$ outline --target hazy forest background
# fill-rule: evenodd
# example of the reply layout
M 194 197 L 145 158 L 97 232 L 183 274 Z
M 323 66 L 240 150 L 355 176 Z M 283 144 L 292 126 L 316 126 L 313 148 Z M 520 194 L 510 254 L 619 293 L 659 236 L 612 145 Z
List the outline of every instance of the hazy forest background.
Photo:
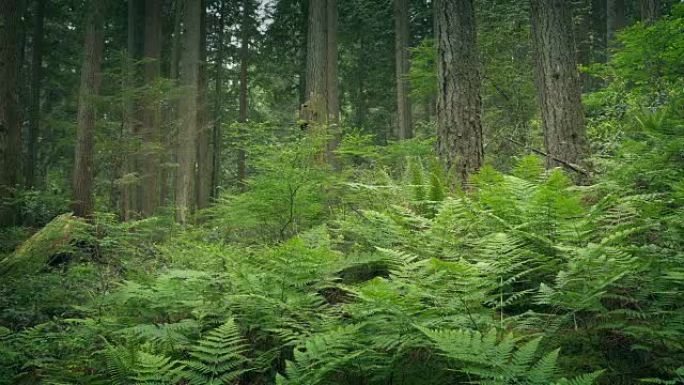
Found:
M 667 0 L 0 0 L 0 384 L 167 385 L 239 384 L 243 385 L 594 384 L 684 384 L 684 2 Z

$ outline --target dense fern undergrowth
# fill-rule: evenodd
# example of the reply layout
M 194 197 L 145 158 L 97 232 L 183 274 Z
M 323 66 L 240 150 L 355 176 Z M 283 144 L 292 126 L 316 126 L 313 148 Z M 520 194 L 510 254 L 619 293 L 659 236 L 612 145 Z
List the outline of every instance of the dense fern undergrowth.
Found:
M 516 166 L 504 173 L 485 166 L 472 180 L 467 192 L 449 188 L 453 183 L 433 156 L 430 139 L 417 139 L 380 147 L 360 131 L 350 131 L 338 150 L 342 171 L 336 174 L 319 164 L 310 138 L 278 139 L 254 149 L 253 175 L 245 192 L 226 193 L 210 208 L 197 214 L 193 226 L 180 228 L 167 216 L 123 223 L 104 213 L 89 224 L 64 214 L 39 231 L 17 228 L 2 232 L 5 257 L 0 264 L 0 384 L 276 384 L 280 385 L 437 384 L 684 384 L 684 114 L 681 76 L 663 77 L 658 85 L 670 91 L 665 103 L 640 87 L 625 88 L 630 72 L 587 99 L 595 154 L 590 184 L 576 185 L 564 170 L 543 170 L 543 161 L 532 155 L 519 157 Z M 645 45 L 615 55 L 614 64 L 600 71 L 618 71 Z

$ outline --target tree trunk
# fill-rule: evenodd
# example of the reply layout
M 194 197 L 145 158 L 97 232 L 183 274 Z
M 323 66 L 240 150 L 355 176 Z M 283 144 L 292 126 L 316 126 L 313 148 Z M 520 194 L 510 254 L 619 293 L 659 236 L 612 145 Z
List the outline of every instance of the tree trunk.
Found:
M 193 184 L 197 154 L 197 107 L 200 49 L 200 34 L 201 0 L 186 0 L 183 21 L 185 32 L 183 36 L 183 53 L 180 78 L 183 89 L 179 110 L 181 122 L 179 130 L 178 157 L 179 165 L 176 180 L 175 206 L 176 210 L 175 216 L 177 221 L 182 224 L 186 224 L 193 208 L 194 196 Z
M 40 103 L 41 91 L 43 38 L 45 0 L 37 0 L 33 30 L 33 42 L 31 68 L 31 80 L 30 95 L 29 120 L 28 161 L 25 170 L 26 186 L 32 189 L 36 184 L 36 178 L 35 174 L 38 167 L 38 140 L 40 133 Z
M 395 51 L 397 90 L 397 115 L 399 139 L 407 139 L 412 137 L 412 127 L 411 106 L 408 94 L 410 89 L 408 75 L 410 62 L 409 51 L 409 7 L 408 0 L 395 0 Z
M 326 88 L 327 80 L 326 74 L 327 60 L 327 41 L 326 32 L 327 0 L 320 0 L 318 1 L 309 1 L 308 31 L 307 52 L 307 65 L 306 92 L 307 100 L 302 109 L 302 119 L 308 121 L 319 123 L 324 123 L 328 115 L 327 106 Z
M 660 10 L 661 6 L 659 0 L 640 0 L 640 6 L 641 20 L 645 25 L 649 25 L 655 22 L 659 18 L 661 13 Z
M 251 0 L 243 0 L 243 16 L 241 30 L 240 68 L 239 110 L 238 123 L 240 123 L 238 135 L 239 137 L 239 146 L 237 150 L 237 181 L 239 186 L 244 186 L 246 175 L 246 152 L 244 148 L 245 144 L 245 130 L 244 126 L 248 119 L 248 71 L 249 49 L 249 30 L 251 6 Z
M 606 44 L 608 48 L 615 48 L 615 34 L 627 25 L 626 21 L 625 0 L 606 0 Z
M 211 136 L 207 116 L 207 92 L 206 47 L 206 1 L 202 0 L 202 7 L 200 27 L 201 34 L 200 43 L 200 59 L 198 101 L 198 111 L 197 115 L 198 123 L 198 140 L 197 165 L 198 163 L 196 184 L 197 188 L 197 207 L 200 209 L 208 207 L 211 194 L 211 179 L 212 161 L 213 157 L 211 153 L 212 147 L 210 142 Z
M 17 79 L 18 64 L 17 57 L 17 34 L 19 19 L 16 0 L 1 0 L 0 5 L 0 226 L 9 225 L 14 221 L 13 214 L 10 208 L 6 206 L 4 200 L 12 197 L 14 188 L 18 181 L 18 173 L 21 156 L 21 129 L 19 119 L 19 108 L 18 104 Z
M 171 38 L 171 50 L 169 70 L 169 77 L 174 85 L 178 85 L 180 54 L 180 42 L 184 0 L 174 0 L 173 5 L 174 23 Z M 165 164 L 161 171 L 161 177 L 160 200 L 163 205 L 173 201 L 173 196 L 176 172 Z M 175 138 L 173 134 L 174 130 L 164 133 L 163 138 L 165 151 L 163 163 L 175 163 L 176 149 Z M 167 127 L 176 127 L 178 116 L 178 107 L 177 98 L 171 100 L 167 118 Z
M 481 73 L 476 41 L 476 27 L 473 0 L 443 1 L 438 2 L 438 77 L 439 81 L 437 109 L 438 121 L 438 148 L 440 155 L 445 159 L 448 170 L 455 172 L 461 183 L 465 185 L 470 175 L 482 167 L 484 156 L 481 117 L 482 104 L 481 95 Z
M 340 115 L 338 73 L 338 4 L 337 0 L 327 0 L 326 17 L 326 91 L 328 122 L 332 124 L 338 124 Z
M 136 175 L 137 167 L 137 143 L 135 139 L 137 132 L 137 124 L 135 114 L 135 99 L 129 94 L 135 85 L 135 79 L 136 38 L 137 34 L 136 21 L 136 0 L 128 0 L 127 7 L 127 39 L 125 83 L 123 92 L 128 95 L 125 96 L 124 127 L 125 134 L 132 140 L 124 161 L 124 173 L 128 175 Z M 122 188 L 122 196 L 121 200 L 122 208 L 122 219 L 128 220 L 136 216 L 139 208 L 139 183 L 133 178 L 126 178 Z
M 329 137 L 327 145 L 326 158 L 329 164 L 337 171 L 340 167 L 335 152 L 341 140 L 341 129 L 339 125 L 340 113 L 338 74 L 338 0 L 327 0 L 326 17 L 326 96 L 327 124 L 326 126 Z
M 212 153 L 211 196 L 214 198 L 218 197 L 218 188 L 220 180 L 221 162 L 222 121 L 223 115 L 223 86 L 224 34 L 227 13 L 226 0 L 221 0 L 220 5 L 217 26 L 217 40 L 215 70 L 214 124 L 213 126 L 212 141 L 213 146 Z
M 572 30 L 572 20 L 571 13 L 565 0 L 531 0 L 531 17 L 533 45 L 535 52 L 535 78 L 541 110 L 545 146 L 547 154 L 547 167 L 561 166 L 554 158 L 576 165 L 580 165 L 586 150 L 585 116 L 581 102 L 581 93 L 574 40 Z
M 104 42 L 104 31 L 103 2 L 99 0 L 90 0 L 90 10 L 86 24 L 84 51 L 81 72 L 81 81 L 80 85 L 77 128 L 77 140 L 75 150 L 75 162 L 73 174 L 73 187 L 74 201 L 71 207 L 77 217 L 91 218 L 94 210 L 93 189 L 94 173 L 93 166 L 94 144 L 94 134 L 96 119 L 95 99 L 98 95 L 101 81 L 101 65 Z
M 146 217 L 154 215 L 159 205 L 159 185 L 160 151 L 161 147 L 160 138 L 160 130 L 161 110 L 160 101 L 156 90 L 160 72 L 161 48 L 161 0 L 145 0 L 144 76 L 147 89 L 144 101 L 142 136 L 143 140 L 143 148 L 141 170 L 141 207 L 142 215 Z

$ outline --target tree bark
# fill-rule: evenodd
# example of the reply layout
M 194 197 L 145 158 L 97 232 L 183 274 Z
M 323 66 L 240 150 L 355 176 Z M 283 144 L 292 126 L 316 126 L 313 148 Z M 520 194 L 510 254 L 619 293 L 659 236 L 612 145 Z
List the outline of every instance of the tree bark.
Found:
M 212 136 L 212 143 L 213 147 L 212 152 L 211 195 L 214 198 L 218 197 L 218 188 L 220 180 L 221 162 L 221 154 L 223 106 L 223 75 L 224 53 L 224 33 L 227 14 L 226 0 L 221 0 L 217 25 L 217 40 L 215 70 L 215 86 L 214 109 L 214 122 Z
M 17 35 L 19 18 L 16 0 L 2 0 L 0 4 L 0 226 L 12 224 L 14 220 L 12 211 L 3 201 L 12 197 L 14 188 L 18 181 L 18 171 L 20 166 L 21 152 L 21 130 L 19 116 L 17 81 L 18 62 L 17 57 Z
M 328 119 L 329 124 L 337 124 L 339 121 L 340 113 L 339 98 L 338 69 L 338 4 L 337 0 L 327 0 L 326 15 L 326 92 Z
M 302 109 L 302 119 L 308 121 L 319 123 L 324 123 L 328 115 L 327 106 L 326 88 L 327 80 L 326 74 L 327 58 L 327 41 L 326 32 L 327 0 L 319 0 L 317 1 L 309 1 L 308 30 L 307 45 L 307 61 L 306 94 L 307 100 Z
M 239 125 L 238 134 L 240 143 L 237 150 L 237 182 L 240 187 L 244 186 L 246 175 L 246 152 L 244 148 L 245 142 L 245 129 L 243 126 L 247 123 L 248 117 L 248 92 L 249 94 L 248 81 L 249 49 L 249 30 L 251 6 L 251 0 L 243 0 L 243 14 L 241 30 L 240 67 L 239 111 L 238 121 Z
M 40 134 L 40 105 L 42 74 L 43 38 L 44 20 L 45 0 L 37 0 L 33 30 L 33 41 L 31 67 L 31 79 L 30 96 L 29 119 L 28 161 L 25 170 L 25 183 L 28 188 L 33 188 L 36 184 L 36 178 L 35 174 L 38 167 L 38 141 Z
M 481 117 L 482 104 L 481 95 L 481 73 L 476 41 L 476 26 L 473 0 L 444 1 L 438 2 L 438 81 L 439 79 L 437 108 L 438 122 L 438 150 L 449 170 L 455 172 L 461 183 L 465 185 L 470 175 L 476 171 L 483 165 L 484 157 Z
M 171 49 L 169 71 L 169 77 L 174 85 L 178 85 L 180 56 L 182 18 L 184 5 L 184 0 L 173 0 L 173 12 L 174 16 L 173 27 L 173 31 L 171 37 Z M 160 203 L 167 204 L 173 200 L 173 193 L 175 190 L 175 171 L 166 165 L 161 170 Z M 175 163 L 176 151 L 176 145 L 172 130 L 163 134 L 164 146 L 166 150 L 163 156 L 164 162 Z M 178 100 L 172 97 L 167 118 L 167 127 L 176 127 L 178 118 Z
M 642 22 L 646 25 L 650 25 L 656 21 L 660 17 L 661 11 L 661 6 L 659 0 L 640 0 L 640 8 L 641 18 Z
M 329 164 L 337 171 L 340 167 L 335 152 L 341 140 L 341 129 L 339 125 L 340 113 L 338 74 L 338 0 L 327 0 L 326 17 L 326 96 L 327 123 L 326 126 L 329 138 L 327 143 L 326 158 Z
M 547 167 L 562 166 L 554 158 L 560 159 L 571 164 L 580 165 L 586 151 L 586 137 L 585 118 L 581 98 L 581 93 L 574 39 L 572 31 L 572 20 L 571 13 L 565 0 L 531 0 L 531 17 L 533 45 L 535 52 L 535 78 L 541 111 L 546 152 L 550 155 L 546 160 Z
M 200 49 L 200 34 L 201 0 L 186 0 L 183 21 L 185 32 L 182 39 L 183 43 L 180 80 L 183 88 L 179 109 L 181 122 L 179 131 L 178 158 L 179 165 L 176 180 L 175 209 L 175 216 L 178 223 L 186 224 L 193 209 L 194 195 L 193 183 L 197 156 L 197 107 Z
M 408 75 L 410 62 L 409 51 L 409 7 L 408 0 L 395 0 L 395 51 L 397 91 L 397 113 L 398 131 L 399 139 L 407 139 L 412 137 L 412 127 L 411 106 L 408 94 L 410 89 Z
M 197 165 L 198 163 L 196 184 L 197 188 L 197 207 L 200 209 L 208 207 L 211 194 L 211 179 L 212 161 L 213 157 L 211 153 L 212 149 L 211 142 L 210 128 L 207 117 L 207 87 L 206 48 L 207 44 L 206 37 L 206 0 L 201 0 L 202 6 L 200 29 L 201 33 L 200 44 L 200 50 L 198 102 L 198 111 L 197 115 L 198 123 L 198 140 Z
M 98 95 L 101 81 L 101 65 L 104 42 L 104 33 L 103 2 L 99 0 L 91 0 L 85 35 L 84 54 L 82 63 L 77 126 L 77 140 L 75 150 L 75 162 L 73 174 L 73 187 L 74 201 L 71 207 L 75 215 L 84 218 L 91 218 L 94 210 L 93 184 L 94 178 L 93 162 L 94 150 L 94 134 L 96 119 L 96 110 L 95 99 Z
M 160 130 L 161 110 L 160 101 L 156 90 L 160 72 L 161 48 L 161 0 L 145 0 L 144 78 L 147 89 L 144 102 L 142 135 L 143 147 L 141 170 L 141 207 L 142 215 L 146 217 L 154 215 L 159 206 L 160 188 L 160 152 L 161 148 L 160 137 Z

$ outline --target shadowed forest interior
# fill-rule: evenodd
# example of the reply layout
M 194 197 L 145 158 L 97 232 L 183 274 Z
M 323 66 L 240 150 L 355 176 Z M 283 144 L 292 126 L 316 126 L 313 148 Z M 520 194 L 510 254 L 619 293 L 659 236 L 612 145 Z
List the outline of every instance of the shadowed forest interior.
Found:
M 0 385 L 443 385 L 571 385 L 684 384 L 684 2 L 673 0 L 0 0 Z

